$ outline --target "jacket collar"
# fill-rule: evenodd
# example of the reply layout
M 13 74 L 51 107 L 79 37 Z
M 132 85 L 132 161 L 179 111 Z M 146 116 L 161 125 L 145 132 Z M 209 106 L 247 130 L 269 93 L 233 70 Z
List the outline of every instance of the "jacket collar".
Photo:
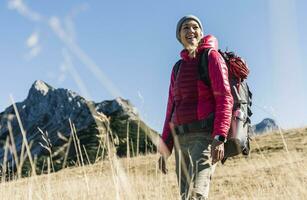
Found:
M 197 53 L 196 55 L 198 56 L 204 49 L 208 48 L 212 48 L 218 50 L 218 42 L 216 37 L 212 35 L 207 35 L 202 38 L 196 51 Z M 181 51 L 180 55 L 183 60 L 189 60 L 194 58 L 190 58 L 189 55 L 188 51 L 185 49 Z

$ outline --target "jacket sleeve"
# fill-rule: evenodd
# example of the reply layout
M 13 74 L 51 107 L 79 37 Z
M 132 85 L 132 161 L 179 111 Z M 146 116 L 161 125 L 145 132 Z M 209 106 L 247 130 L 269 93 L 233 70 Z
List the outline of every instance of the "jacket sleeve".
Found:
M 232 114 L 233 103 L 233 99 L 228 78 L 228 69 L 224 60 L 217 50 L 213 49 L 209 52 L 208 65 L 209 75 L 211 83 L 211 87 L 215 100 L 215 114 L 214 127 L 213 131 L 212 136 L 221 135 L 227 137 L 230 126 Z
M 175 80 L 174 71 L 173 69 L 171 76 L 171 79 L 169 89 L 168 99 L 166 111 L 166 115 L 163 129 L 162 134 L 162 139 L 163 141 L 166 145 L 170 153 L 172 152 L 173 146 L 173 139 L 171 131 L 170 124 L 172 116 L 173 108 L 175 104 L 174 103 L 174 98 L 173 89 Z

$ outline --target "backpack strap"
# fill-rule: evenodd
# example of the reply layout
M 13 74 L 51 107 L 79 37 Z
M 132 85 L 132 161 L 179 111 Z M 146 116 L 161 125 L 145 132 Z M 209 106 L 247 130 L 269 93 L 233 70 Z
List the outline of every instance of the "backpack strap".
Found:
M 177 61 L 173 68 L 174 76 L 175 80 L 176 80 L 179 70 L 180 67 L 182 62 L 182 59 L 181 59 Z M 171 113 L 171 115 L 173 115 L 175 108 L 175 103 L 173 102 Z
M 199 65 L 198 69 L 199 73 L 199 79 L 203 81 L 205 85 L 209 87 L 211 86 L 209 74 L 208 67 L 208 59 L 209 53 L 211 49 L 212 48 L 206 48 L 202 53 L 200 57 Z
M 179 70 L 180 67 L 182 62 L 182 59 L 181 59 L 177 61 L 173 68 L 175 80 L 176 80 Z
M 208 56 L 211 49 L 212 48 L 206 48 L 202 53 L 200 56 L 200 59 L 198 67 L 199 77 L 199 79 L 203 81 L 205 85 L 207 85 L 209 88 L 211 84 L 210 81 L 210 80 L 208 68 Z M 180 67 L 182 62 L 182 59 L 181 59 L 177 61 L 173 68 L 175 79 L 176 80 L 179 70 Z

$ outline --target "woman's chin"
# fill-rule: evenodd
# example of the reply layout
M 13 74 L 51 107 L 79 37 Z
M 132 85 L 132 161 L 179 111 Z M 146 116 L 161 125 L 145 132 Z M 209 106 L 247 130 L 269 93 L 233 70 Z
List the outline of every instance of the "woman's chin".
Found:
M 190 42 L 192 43 L 187 43 L 184 45 L 185 49 L 196 49 L 198 45 L 198 43 L 194 42 Z
M 185 49 L 189 51 L 195 51 L 197 47 L 197 45 L 187 45 L 186 47 L 185 45 Z

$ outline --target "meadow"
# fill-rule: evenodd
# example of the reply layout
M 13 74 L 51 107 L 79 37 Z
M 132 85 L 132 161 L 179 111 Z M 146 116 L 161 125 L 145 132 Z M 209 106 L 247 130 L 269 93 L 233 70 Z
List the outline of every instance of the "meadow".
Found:
M 168 162 L 169 173 L 165 175 L 158 170 L 157 161 L 160 155 L 156 154 L 149 154 L 133 157 L 119 158 L 111 155 L 109 159 L 99 161 L 93 164 L 67 168 L 55 173 L 50 173 L 23 178 L 16 178 L 13 180 L 9 180 L 2 178 L 0 188 L 1 199 L 103 199 L 107 200 L 122 199 L 178 199 L 179 196 L 175 173 L 174 156 L 171 156 Z M 230 159 L 223 165 L 219 163 L 214 174 L 210 190 L 210 199 L 306 199 L 307 193 L 307 128 L 295 129 L 275 132 L 253 137 L 252 144 L 252 150 L 249 157 L 240 156 Z

